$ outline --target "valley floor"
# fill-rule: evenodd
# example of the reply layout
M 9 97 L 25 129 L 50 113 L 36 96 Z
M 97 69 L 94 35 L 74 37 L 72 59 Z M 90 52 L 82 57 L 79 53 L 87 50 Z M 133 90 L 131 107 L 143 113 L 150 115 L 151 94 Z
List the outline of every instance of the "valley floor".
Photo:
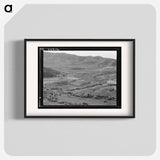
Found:
M 74 106 L 79 105 L 89 106 L 92 105 L 103 105 L 107 106 L 116 105 L 116 88 L 115 79 L 109 80 L 105 77 L 97 79 L 92 77 L 93 78 L 89 78 L 89 76 L 82 78 L 77 76 L 69 75 L 64 77 L 60 77 L 44 78 L 43 81 L 43 104 L 48 106 L 57 105 L 61 106 L 74 105 Z

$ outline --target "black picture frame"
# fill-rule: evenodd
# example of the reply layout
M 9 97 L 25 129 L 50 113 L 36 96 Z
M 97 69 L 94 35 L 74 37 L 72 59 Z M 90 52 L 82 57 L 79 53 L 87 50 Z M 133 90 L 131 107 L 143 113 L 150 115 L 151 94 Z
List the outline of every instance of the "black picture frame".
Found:
M 135 39 L 24 39 L 24 117 L 27 118 L 135 118 Z M 129 41 L 133 42 L 133 114 L 130 116 L 28 116 L 26 113 L 26 86 L 27 88 L 26 80 L 27 76 L 26 73 L 27 69 L 26 64 L 26 43 L 29 41 L 103 41 Z M 114 49 L 121 53 L 121 48 L 118 46 L 114 47 L 111 48 Z M 116 108 L 114 109 L 119 109 L 122 107 L 120 106 Z M 119 87 L 120 90 L 119 90 L 121 93 L 121 84 Z M 118 60 L 120 61 L 119 63 L 121 64 L 121 58 Z M 118 82 L 121 82 L 121 77 L 120 75 L 120 79 L 118 78 L 120 81 Z M 117 69 L 121 71 L 122 73 L 121 68 Z M 39 86 L 38 88 L 38 95 L 39 93 Z M 45 47 L 41 47 L 39 48 L 43 48 Z M 39 79 L 38 82 L 39 84 Z M 43 109 L 45 108 L 40 108 Z

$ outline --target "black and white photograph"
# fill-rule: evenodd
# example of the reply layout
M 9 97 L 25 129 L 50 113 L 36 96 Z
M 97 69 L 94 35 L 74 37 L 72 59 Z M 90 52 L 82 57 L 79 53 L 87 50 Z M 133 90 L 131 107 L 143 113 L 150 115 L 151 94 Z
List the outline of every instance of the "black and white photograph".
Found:
M 40 104 L 39 107 L 65 107 L 63 108 L 71 107 L 75 108 L 79 107 L 81 108 L 92 107 L 113 108 L 120 107 L 120 79 L 121 75 L 120 70 L 120 48 L 110 47 L 44 47 L 40 47 L 39 50 L 39 100 Z
M 24 51 L 25 55 L 24 59 L 25 67 L 24 73 L 25 87 L 25 107 L 24 114 L 26 118 L 65 118 L 81 118 L 103 118 L 134 118 L 135 116 L 135 40 L 133 39 L 24 39 Z

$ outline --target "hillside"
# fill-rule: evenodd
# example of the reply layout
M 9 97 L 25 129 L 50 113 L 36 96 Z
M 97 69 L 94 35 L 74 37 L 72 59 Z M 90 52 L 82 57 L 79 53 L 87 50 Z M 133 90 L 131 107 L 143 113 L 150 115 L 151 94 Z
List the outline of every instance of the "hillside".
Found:
M 44 67 L 43 70 L 43 77 L 45 78 L 46 77 L 47 78 L 52 77 L 56 77 L 60 75 L 62 73 L 56 70 L 54 70 L 50 68 Z
M 116 65 L 116 61 L 115 59 L 105 58 L 98 56 L 94 57 L 90 56 L 79 56 L 71 54 L 61 53 L 54 54 L 52 53 L 45 53 L 44 56 L 44 66 L 49 68 L 56 69 L 65 70 L 77 68 L 82 69 L 80 68 L 93 69 L 102 68 L 108 66 L 108 67 L 110 66 L 115 67 Z
M 52 53 L 44 53 L 44 71 L 43 69 L 44 76 L 44 82 L 43 97 L 44 97 L 43 101 L 45 105 L 116 105 L 116 60 L 109 58 L 105 58 L 98 56 L 95 57 L 91 56 L 79 56 L 71 54 L 61 53 L 54 54 Z

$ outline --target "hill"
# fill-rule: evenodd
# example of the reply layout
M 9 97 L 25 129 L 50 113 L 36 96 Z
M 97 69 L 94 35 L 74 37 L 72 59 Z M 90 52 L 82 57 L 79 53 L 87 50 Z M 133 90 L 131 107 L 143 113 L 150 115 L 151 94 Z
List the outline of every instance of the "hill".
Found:
M 61 75 L 61 72 L 60 72 L 56 70 L 51 69 L 51 68 L 44 67 L 43 70 L 43 76 L 44 78 L 55 77 L 59 77 L 57 76 Z
M 67 71 L 72 69 L 78 71 L 76 70 L 89 69 L 94 70 L 94 69 L 106 67 L 115 67 L 116 65 L 116 60 L 114 59 L 109 58 L 105 58 L 98 56 L 95 57 L 91 56 L 80 56 L 71 54 L 61 53 L 55 53 L 57 54 L 49 53 L 44 53 L 44 66 L 48 68 L 56 69 L 64 71 Z
M 61 53 L 55 53 L 57 54 L 49 53 L 44 53 L 44 67 L 43 71 L 44 77 L 43 85 L 44 83 L 43 94 L 43 103 L 46 105 L 60 105 L 58 106 L 65 105 L 63 106 L 70 105 L 116 105 L 116 60 L 109 58 L 105 58 L 98 56 L 95 57 L 91 56 L 80 56 L 71 54 Z

